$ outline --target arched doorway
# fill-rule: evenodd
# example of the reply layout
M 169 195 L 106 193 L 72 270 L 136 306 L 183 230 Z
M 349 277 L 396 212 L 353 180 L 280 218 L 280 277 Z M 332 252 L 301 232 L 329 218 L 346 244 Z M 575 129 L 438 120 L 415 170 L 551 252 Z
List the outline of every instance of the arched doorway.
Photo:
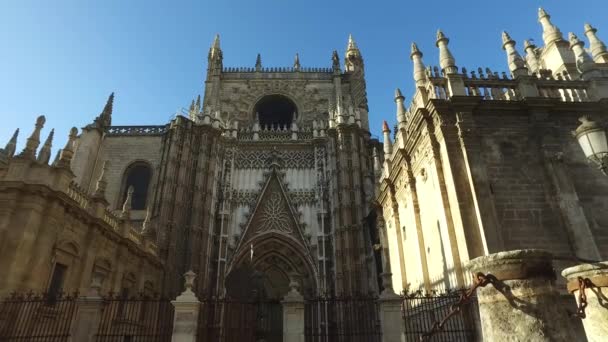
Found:
M 301 291 L 304 296 L 314 295 L 316 288 L 314 267 L 306 256 L 306 249 L 292 237 L 274 232 L 269 232 L 250 239 L 245 246 L 250 248 L 244 248 L 234 257 L 233 262 L 225 281 L 226 295 L 239 301 L 250 301 L 254 304 L 251 308 L 251 320 L 255 325 L 252 330 L 253 337 L 251 341 L 282 342 L 283 316 L 281 301 L 288 292 L 290 282 L 294 280 L 301 284 Z

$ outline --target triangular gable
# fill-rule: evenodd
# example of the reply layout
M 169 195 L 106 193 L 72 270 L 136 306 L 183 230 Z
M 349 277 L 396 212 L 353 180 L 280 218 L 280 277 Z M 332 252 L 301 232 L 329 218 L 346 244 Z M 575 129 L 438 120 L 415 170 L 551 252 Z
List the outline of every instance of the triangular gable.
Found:
M 236 247 L 234 255 L 239 255 L 242 248 L 249 248 L 249 242 L 267 233 L 278 233 L 289 237 L 299 243 L 305 248 L 310 251 L 309 245 L 304 237 L 293 208 L 281 180 L 277 170 L 273 167 L 263 187 L 239 241 Z

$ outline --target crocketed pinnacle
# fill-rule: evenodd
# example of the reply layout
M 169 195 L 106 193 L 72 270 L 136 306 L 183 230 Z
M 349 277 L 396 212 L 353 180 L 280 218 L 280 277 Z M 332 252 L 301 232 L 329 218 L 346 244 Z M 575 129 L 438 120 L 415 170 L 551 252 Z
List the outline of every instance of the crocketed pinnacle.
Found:
M 338 53 L 335 49 L 332 53 L 332 67 L 334 71 L 339 71 L 340 69 L 340 63 Z
M 458 72 L 457 65 L 456 67 L 455 59 L 452 54 L 448 47 L 449 40 L 441 30 L 437 30 L 437 38 L 436 45 L 439 49 L 440 55 L 439 54 L 440 60 L 440 65 L 445 74 L 454 74 Z
M 352 34 L 349 34 L 348 41 L 347 51 L 350 50 L 358 50 L 358 47 L 356 43 L 353 38 Z
M 36 151 L 40 143 L 40 132 L 43 127 L 46 120 L 44 115 L 42 115 L 37 118 L 34 130 L 28 139 L 27 139 L 25 148 L 20 154 L 20 156 L 28 159 L 35 160 Z
M 49 134 L 43 146 L 40 150 L 38 154 L 37 161 L 42 164 L 48 164 L 49 160 L 50 160 L 52 143 L 53 138 L 54 134 L 54 129 L 52 129 Z
M 387 156 L 392 153 L 392 142 L 390 136 L 390 129 L 385 119 L 383 122 L 383 148 L 384 152 Z
M 295 70 L 299 70 L 301 66 L 300 65 L 299 55 L 297 52 L 294 59 L 294 63 L 293 67 Z
M 608 63 L 608 52 L 606 46 L 602 40 L 600 40 L 596 33 L 598 30 L 586 22 L 584 26 L 585 30 L 585 34 L 589 40 L 590 46 L 589 48 L 593 58 L 596 63 Z
M 411 45 L 411 52 L 410 57 L 413 63 L 413 76 L 417 86 L 423 86 L 425 81 L 426 81 L 427 77 L 425 70 L 425 66 L 422 59 L 423 55 L 417 46 L 417 45 L 414 41 Z
M 98 129 L 102 130 L 106 127 L 111 126 L 111 120 L 113 111 L 114 93 L 113 91 L 109 96 L 103 109 L 99 115 L 95 118 L 93 122 L 85 127 L 87 129 Z
M 107 182 L 106 175 L 108 167 L 109 161 L 105 160 L 102 165 L 101 173 L 100 174 L 97 180 L 96 185 L 95 192 L 94 190 L 93 196 L 96 198 L 105 200 L 105 191 L 107 186 Z
M 259 71 L 262 67 L 261 55 L 259 52 L 256 57 L 256 61 L 255 66 L 256 70 L 258 70 Z
M 17 128 L 13 134 L 11 138 L 6 145 L 4 150 L 8 157 L 13 157 L 15 153 L 18 135 L 19 133 L 19 129 Z
M 74 153 L 73 148 L 78 132 L 78 130 L 76 127 L 72 127 L 67 141 L 65 147 L 61 151 L 59 156 L 59 160 L 55 164 L 55 166 L 64 168 L 69 169 L 71 164 L 72 158 Z

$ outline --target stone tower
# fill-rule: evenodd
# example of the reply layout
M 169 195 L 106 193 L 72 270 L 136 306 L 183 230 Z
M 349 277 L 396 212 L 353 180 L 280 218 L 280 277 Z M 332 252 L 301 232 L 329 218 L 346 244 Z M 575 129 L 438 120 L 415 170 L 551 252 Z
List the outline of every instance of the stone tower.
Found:
M 334 50 L 329 68 L 310 68 L 301 65 L 297 54 L 292 67 L 264 67 L 259 54 L 254 67 L 224 67 L 220 38 L 216 36 L 209 51 L 204 93 L 193 101 L 189 107 L 164 126 L 119 127 L 110 125 L 113 95 L 100 116 L 84 130 L 78 140 L 74 167 L 77 178 L 85 188 L 90 188 L 104 160 L 113 160 L 107 173 L 109 201 L 119 208 L 125 200 L 126 189 L 140 177 L 130 176 L 134 169 L 151 176 L 149 182 L 134 188 L 132 217 L 146 220 L 146 234 L 156 236 L 160 255 L 166 262 L 165 290 L 172 295 L 181 290 L 181 275 L 191 268 L 198 276 L 197 288 L 200 295 L 224 294 L 226 290 L 233 296 L 249 296 L 253 290 L 268 297 L 280 298 L 286 293 L 291 279 L 299 282 L 305 295 L 311 296 L 322 293 L 378 292 L 377 278 L 367 221 L 374 193 L 374 177 L 379 171 L 371 155 L 378 141 L 372 139 L 369 130 L 363 57 L 353 38 L 349 38 L 342 68 L 338 54 Z M 141 204 L 136 209 L 136 197 Z

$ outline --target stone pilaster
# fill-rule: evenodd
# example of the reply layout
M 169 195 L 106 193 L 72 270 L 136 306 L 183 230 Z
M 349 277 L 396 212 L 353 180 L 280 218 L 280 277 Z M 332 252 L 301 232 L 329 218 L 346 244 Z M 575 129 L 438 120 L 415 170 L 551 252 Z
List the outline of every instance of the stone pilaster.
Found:
M 172 303 L 175 309 L 173 329 L 172 342 L 195 342 L 197 329 L 198 318 L 200 307 L 200 302 L 192 290 L 194 280 L 196 276 L 193 271 L 189 271 L 184 275 L 185 279 L 185 290 Z
M 283 317 L 283 342 L 304 342 L 305 316 L 305 306 L 304 299 L 298 290 L 299 284 L 295 281 L 292 280 L 290 284 L 290 290 L 286 296 L 282 299 Z
M 608 261 L 594 264 L 584 264 L 568 268 L 563 270 L 562 274 L 568 281 L 568 291 L 574 294 L 578 304 L 580 304 L 581 296 L 579 292 L 579 277 L 583 279 L 588 278 L 591 284 L 585 290 L 587 305 L 585 312 L 586 317 L 582 320 L 586 335 L 589 342 L 594 342 L 605 341 L 608 335 Z
M 550 253 L 542 250 L 529 249 L 502 252 L 472 259 L 467 265 L 468 269 L 475 274 L 479 272 L 492 275 L 498 280 L 495 286 L 491 284 L 478 288 L 477 293 L 484 341 L 571 341 L 576 340 L 570 328 L 569 318 L 565 309 L 561 306 L 558 292 L 555 286 L 555 276 Z

